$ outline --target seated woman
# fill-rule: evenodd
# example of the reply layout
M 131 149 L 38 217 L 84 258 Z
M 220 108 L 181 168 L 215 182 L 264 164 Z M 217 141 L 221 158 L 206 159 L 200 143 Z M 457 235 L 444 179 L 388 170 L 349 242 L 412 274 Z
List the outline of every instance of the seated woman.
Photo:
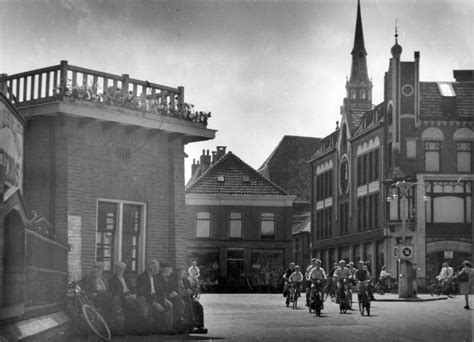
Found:
M 123 312 L 122 321 L 124 321 L 124 327 L 125 331 L 139 333 L 146 332 L 148 315 L 148 306 L 144 297 L 136 297 L 135 288 L 130 280 L 123 275 L 127 265 L 123 262 L 116 262 L 114 265 L 114 273 L 109 280 L 110 291 L 114 297 L 119 298 Z
M 86 278 L 84 282 L 84 290 L 86 291 L 89 298 L 101 314 L 106 321 L 113 334 L 121 334 L 123 330 L 123 314 L 120 299 L 114 297 L 110 291 L 108 283 L 106 279 L 102 275 L 104 268 L 104 262 L 96 262 L 92 271 Z
M 172 290 L 179 294 L 177 297 L 173 298 L 174 310 L 174 315 L 175 329 L 182 332 L 186 331 L 190 333 L 207 333 L 207 330 L 204 326 L 204 321 L 203 306 L 196 300 L 192 298 L 193 291 L 191 288 L 192 277 L 186 277 L 186 271 L 184 267 L 177 267 L 173 273 L 170 286 Z

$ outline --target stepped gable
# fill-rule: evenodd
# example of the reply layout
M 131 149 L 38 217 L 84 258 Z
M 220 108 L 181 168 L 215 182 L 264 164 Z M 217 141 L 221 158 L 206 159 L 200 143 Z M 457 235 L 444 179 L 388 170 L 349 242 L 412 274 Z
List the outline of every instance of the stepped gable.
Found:
M 205 193 L 214 194 L 218 193 L 232 195 L 232 194 L 241 195 L 254 195 L 287 196 L 287 192 L 274 183 L 263 176 L 231 152 L 228 152 L 225 156 L 221 157 L 216 163 L 212 165 L 190 185 L 186 187 L 186 193 Z

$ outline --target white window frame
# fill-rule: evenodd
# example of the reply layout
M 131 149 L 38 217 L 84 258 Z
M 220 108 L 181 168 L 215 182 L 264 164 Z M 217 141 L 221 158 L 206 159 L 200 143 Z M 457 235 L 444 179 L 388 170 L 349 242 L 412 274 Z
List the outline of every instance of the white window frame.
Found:
M 196 212 L 195 221 L 195 236 L 196 238 L 205 239 L 210 239 L 211 235 L 212 220 L 212 216 L 210 211 L 206 210 L 207 211 L 201 210 L 203 211 L 198 211 Z M 206 219 L 201 219 L 198 217 L 200 213 L 205 213 L 209 214 L 209 218 L 205 220 L 209 221 L 208 222 L 208 232 L 209 232 L 206 236 L 202 235 L 198 235 L 199 223 L 198 223 L 200 220 L 203 221 Z
M 242 211 L 230 211 L 229 214 L 229 238 L 232 239 L 241 239 L 242 237 L 243 218 L 243 214 Z M 240 234 L 233 236 L 233 228 L 240 229 Z M 232 214 L 240 214 L 240 218 L 234 218 L 233 219 Z M 240 226 L 238 227 L 233 227 L 233 223 L 240 223 Z
M 142 217 L 141 221 L 140 232 L 138 236 L 137 247 L 138 250 L 137 255 L 137 268 L 136 273 L 138 274 L 145 269 L 146 235 L 147 209 L 146 203 L 142 202 L 128 201 L 105 198 L 98 198 L 96 204 L 96 217 L 94 250 L 95 260 L 97 260 L 97 240 L 98 224 L 99 202 L 102 202 L 118 204 L 117 223 L 117 230 L 115 233 L 116 238 L 113 245 L 114 252 L 112 261 L 114 263 L 121 261 L 122 251 L 122 242 L 123 220 L 123 206 L 126 204 L 141 206 L 141 213 Z M 131 265 L 127 265 L 129 269 Z M 109 272 L 113 270 L 105 270 Z
M 276 237 L 275 226 L 276 216 L 274 212 L 261 212 L 260 217 L 260 239 L 267 240 L 274 240 Z M 273 232 L 272 237 L 267 237 L 265 236 L 270 236 L 270 234 L 264 234 L 264 222 L 272 222 L 273 224 Z M 267 218 L 263 215 L 272 215 L 272 219 Z

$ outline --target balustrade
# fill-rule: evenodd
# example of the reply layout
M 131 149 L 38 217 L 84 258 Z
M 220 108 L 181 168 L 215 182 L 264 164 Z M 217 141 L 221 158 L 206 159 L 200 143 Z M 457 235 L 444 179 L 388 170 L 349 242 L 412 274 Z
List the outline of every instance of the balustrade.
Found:
M 195 111 L 194 106 L 184 102 L 184 87 L 174 88 L 146 81 L 130 78 L 128 74 L 117 75 L 69 65 L 67 61 L 61 61 L 60 65 L 35 70 L 12 75 L 1 74 L 0 79 L 2 89 L 9 99 L 19 108 L 32 105 L 61 101 L 66 97 L 79 100 L 154 113 L 166 116 L 176 117 L 180 119 L 207 124 L 207 120 L 210 116 L 209 112 Z

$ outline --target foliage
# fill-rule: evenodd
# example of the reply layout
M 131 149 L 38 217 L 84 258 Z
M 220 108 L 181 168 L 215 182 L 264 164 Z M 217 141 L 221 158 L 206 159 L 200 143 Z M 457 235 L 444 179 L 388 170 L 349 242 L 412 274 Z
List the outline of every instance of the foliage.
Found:
M 63 92 L 61 87 L 56 87 L 56 93 L 75 99 L 83 100 L 96 103 L 102 103 L 107 105 L 126 108 L 156 114 L 163 116 L 167 116 L 193 122 L 199 122 L 206 125 L 208 120 L 211 116 L 210 112 L 199 111 L 195 110 L 194 105 L 186 103 L 179 103 L 175 97 L 175 104 L 167 103 L 162 102 L 159 95 L 146 94 L 142 94 L 138 96 L 134 96 L 131 90 L 125 96 L 121 88 L 112 86 L 107 88 L 103 93 L 100 93 L 97 84 L 72 85 L 69 79 Z

